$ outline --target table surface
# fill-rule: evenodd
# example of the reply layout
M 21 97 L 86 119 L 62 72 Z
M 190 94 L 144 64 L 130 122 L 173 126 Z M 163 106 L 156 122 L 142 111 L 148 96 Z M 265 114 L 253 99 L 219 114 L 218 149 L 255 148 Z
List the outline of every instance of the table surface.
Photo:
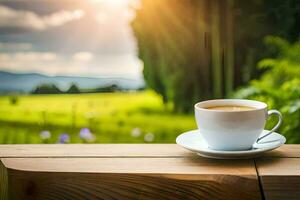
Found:
M 0 199 L 123 199 L 300 199 L 300 145 L 285 145 L 258 158 L 254 159 L 232 160 L 217 160 L 200 157 L 193 153 L 174 144 L 70 144 L 66 145 L 56 144 L 48 145 L 0 145 Z

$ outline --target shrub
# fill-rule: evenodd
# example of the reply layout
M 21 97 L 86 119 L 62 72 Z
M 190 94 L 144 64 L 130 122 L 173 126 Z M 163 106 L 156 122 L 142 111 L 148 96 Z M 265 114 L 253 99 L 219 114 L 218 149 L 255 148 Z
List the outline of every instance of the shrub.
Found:
M 233 96 L 236 98 L 243 98 L 259 100 L 267 103 L 270 109 L 278 109 L 283 114 L 284 120 L 283 124 L 280 129 L 280 133 L 284 134 L 287 138 L 288 143 L 300 143 L 300 41 L 290 45 L 287 41 L 278 37 L 269 36 L 264 40 L 267 46 L 275 56 L 274 58 L 268 58 L 261 60 L 258 64 L 258 68 L 266 70 L 266 72 L 262 75 L 260 79 L 251 81 L 249 85 L 237 91 Z
M 13 105 L 17 105 L 19 100 L 17 96 L 10 96 L 9 99 L 10 104 Z
M 62 92 L 56 85 L 52 84 L 44 84 L 37 86 L 35 90 L 31 92 L 33 93 L 31 94 L 61 94 Z

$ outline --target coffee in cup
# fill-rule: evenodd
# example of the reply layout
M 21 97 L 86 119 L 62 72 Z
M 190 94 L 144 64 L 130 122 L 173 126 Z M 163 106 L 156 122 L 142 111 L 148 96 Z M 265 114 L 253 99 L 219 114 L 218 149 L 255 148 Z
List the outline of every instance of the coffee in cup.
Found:
M 207 107 L 206 109 L 214 110 L 229 111 L 239 111 L 252 110 L 256 109 L 253 107 L 245 106 L 241 106 L 235 105 L 229 106 L 224 105 L 222 106 L 217 106 Z

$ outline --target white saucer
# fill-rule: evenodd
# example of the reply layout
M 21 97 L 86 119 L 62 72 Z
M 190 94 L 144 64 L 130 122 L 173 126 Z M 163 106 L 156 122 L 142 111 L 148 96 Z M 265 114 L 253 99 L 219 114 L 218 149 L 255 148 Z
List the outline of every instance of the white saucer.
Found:
M 276 133 L 275 132 L 260 141 L 254 144 L 252 149 L 248 150 L 238 151 L 221 151 L 210 149 L 201 134 L 199 130 L 193 130 L 184 133 L 180 135 L 176 138 L 176 143 L 181 146 L 196 153 L 201 156 L 210 158 L 223 159 L 233 159 L 248 158 L 259 157 L 262 153 L 278 148 L 286 142 L 286 138 L 280 134 Z M 264 130 L 261 135 L 263 135 L 269 132 L 268 130 Z

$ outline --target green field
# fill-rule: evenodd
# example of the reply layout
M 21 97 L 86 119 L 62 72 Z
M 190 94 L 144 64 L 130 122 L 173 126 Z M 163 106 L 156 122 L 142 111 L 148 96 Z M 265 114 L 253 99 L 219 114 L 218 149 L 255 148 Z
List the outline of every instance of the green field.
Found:
M 70 143 L 80 143 L 85 141 L 80 139 L 79 133 L 82 128 L 89 128 L 96 137 L 94 143 L 141 143 L 145 142 L 162 143 L 174 143 L 177 135 L 187 130 L 194 129 L 196 126 L 192 115 L 187 115 L 175 114 L 170 111 L 172 105 L 165 106 L 162 102 L 160 96 L 150 91 L 144 92 L 120 93 L 87 94 L 65 95 L 36 95 L 16 96 L 16 103 L 11 96 L 0 96 L 0 143 L 4 144 L 23 143 L 57 143 L 59 135 L 67 132 L 70 136 Z M 51 138 L 46 140 L 41 140 L 40 133 L 43 129 L 51 132 Z

